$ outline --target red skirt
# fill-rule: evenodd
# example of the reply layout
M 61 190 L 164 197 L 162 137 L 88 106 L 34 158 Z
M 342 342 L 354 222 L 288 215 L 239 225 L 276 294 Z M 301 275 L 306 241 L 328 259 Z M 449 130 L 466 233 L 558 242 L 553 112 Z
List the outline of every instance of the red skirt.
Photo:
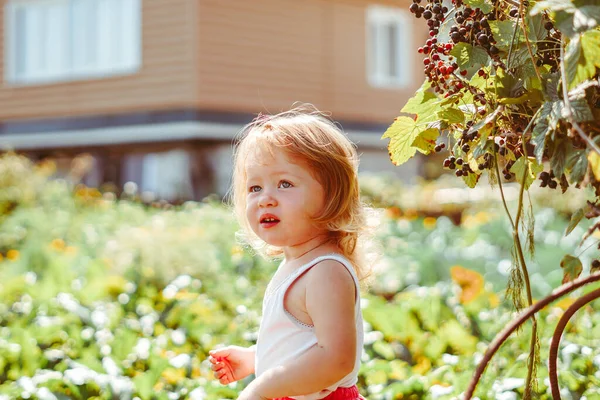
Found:
M 345 387 L 338 387 L 337 389 L 321 400 L 354 400 L 365 399 L 360 394 L 358 389 L 356 385 L 347 388 Z M 289 397 L 283 398 L 277 398 L 272 400 L 295 400 Z

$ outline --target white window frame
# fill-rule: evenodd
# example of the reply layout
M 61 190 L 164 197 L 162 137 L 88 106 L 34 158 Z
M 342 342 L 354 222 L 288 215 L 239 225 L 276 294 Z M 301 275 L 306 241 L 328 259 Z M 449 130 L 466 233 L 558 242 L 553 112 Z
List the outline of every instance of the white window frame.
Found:
M 413 41 L 412 28 L 412 19 L 410 13 L 401 8 L 379 5 L 369 5 L 367 9 L 366 24 L 366 48 L 367 78 L 370 85 L 380 88 L 390 88 L 395 89 L 408 87 L 411 83 L 412 73 L 412 65 L 414 57 L 411 53 Z M 390 64 L 389 53 L 384 49 L 389 48 L 389 42 L 382 37 L 383 27 L 390 25 L 394 24 L 396 28 L 396 38 L 397 48 L 395 61 L 400 73 L 397 77 L 389 74 L 386 70 Z M 373 27 L 376 27 L 375 37 L 373 37 Z
M 141 31 L 142 27 L 141 0 L 120 0 L 130 2 L 130 14 L 128 20 L 123 22 L 122 32 L 126 31 L 129 42 L 123 45 L 124 50 L 126 55 L 119 59 L 120 65 L 115 61 L 103 64 L 97 60 L 96 65 L 76 65 L 74 56 L 76 43 L 73 33 L 75 29 L 75 3 L 83 1 L 89 2 L 96 1 L 99 5 L 104 0 L 9 0 L 5 5 L 4 31 L 5 43 L 5 82 L 14 85 L 30 85 L 45 84 L 88 79 L 93 79 L 137 73 L 141 66 Z M 65 6 L 67 25 L 63 31 L 64 67 L 55 73 L 26 74 L 19 74 L 17 70 L 17 54 L 16 16 L 20 8 L 49 5 L 51 4 Z M 104 50 L 107 46 L 106 40 L 100 35 L 92 43 Z M 41 51 L 45 47 L 41 46 L 31 51 Z M 98 25 L 102 24 L 98 21 Z

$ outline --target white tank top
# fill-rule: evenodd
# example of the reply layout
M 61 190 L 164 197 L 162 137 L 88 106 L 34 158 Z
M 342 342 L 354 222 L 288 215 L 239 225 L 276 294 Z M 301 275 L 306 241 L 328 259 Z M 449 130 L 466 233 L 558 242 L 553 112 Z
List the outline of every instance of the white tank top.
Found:
M 269 283 L 263 300 L 262 319 L 260 325 L 256 348 L 255 365 L 255 374 L 257 378 L 269 369 L 295 359 L 318 343 L 313 326 L 305 324 L 298 320 L 284 308 L 284 300 L 285 294 L 293 282 L 305 272 L 322 260 L 331 259 L 338 261 L 344 265 L 352 276 L 355 283 L 356 291 L 355 317 L 356 325 L 356 359 L 353 371 L 338 382 L 316 393 L 291 398 L 301 400 L 315 400 L 324 398 L 339 387 L 351 387 L 357 383 L 364 338 L 362 312 L 361 314 L 359 281 L 352 265 L 345 257 L 339 254 L 329 254 L 314 259 L 300 267 L 283 280 L 277 287 L 272 287 L 273 281 Z

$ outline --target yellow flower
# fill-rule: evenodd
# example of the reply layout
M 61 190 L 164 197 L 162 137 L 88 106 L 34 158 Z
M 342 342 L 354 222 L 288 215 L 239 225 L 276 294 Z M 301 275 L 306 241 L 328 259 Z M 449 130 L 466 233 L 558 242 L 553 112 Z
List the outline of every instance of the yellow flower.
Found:
M 420 357 L 418 360 L 417 364 L 413 367 L 413 371 L 421 375 L 425 375 L 431 368 L 431 362 L 428 358 L 424 357 Z
M 425 228 L 430 230 L 434 228 L 435 228 L 437 220 L 433 217 L 427 217 L 423 219 L 423 224 Z
M 451 277 L 453 281 L 461 287 L 462 291 L 460 297 L 460 302 L 464 304 L 468 303 L 474 300 L 482 293 L 484 285 L 484 280 L 482 275 L 475 271 L 456 265 L 451 268 Z
M 185 377 L 185 371 L 182 369 L 166 368 L 161 375 L 165 380 L 168 384 L 174 385 L 182 381 Z
M 61 252 L 61 251 L 65 250 L 65 243 L 63 239 L 60 239 L 59 238 L 52 240 L 52 242 L 50 243 L 50 247 L 54 250 Z
M 20 256 L 20 254 L 18 250 L 12 249 L 8 251 L 6 256 L 9 260 L 14 261 L 18 260 Z
M 65 249 L 65 253 L 68 255 L 75 255 L 77 252 L 77 248 L 73 246 L 67 246 Z

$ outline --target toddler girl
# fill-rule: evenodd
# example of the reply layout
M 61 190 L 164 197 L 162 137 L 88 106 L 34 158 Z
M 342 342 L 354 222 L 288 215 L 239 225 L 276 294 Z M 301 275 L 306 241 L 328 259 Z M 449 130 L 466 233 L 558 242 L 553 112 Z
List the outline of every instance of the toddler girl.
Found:
M 267 256 L 283 256 L 283 260 L 268 285 L 263 302 L 262 317 L 256 346 L 246 348 L 231 346 L 211 351 L 209 359 L 215 374 L 223 385 L 245 378 L 253 373 L 257 376 L 243 391 L 238 399 L 362 399 L 356 386 L 363 345 L 363 323 L 360 305 L 360 281 L 368 276 L 363 255 L 363 232 L 367 224 L 366 215 L 368 210 L 360 201 L 357 177 L 358 157 L 354 146 L 334 123 L 317 112 L 295 109 L 278 115 L 258 117 L 243 130 L 235 152 L 233 182 L 233 205 L 246 239 L 256 250 Z

